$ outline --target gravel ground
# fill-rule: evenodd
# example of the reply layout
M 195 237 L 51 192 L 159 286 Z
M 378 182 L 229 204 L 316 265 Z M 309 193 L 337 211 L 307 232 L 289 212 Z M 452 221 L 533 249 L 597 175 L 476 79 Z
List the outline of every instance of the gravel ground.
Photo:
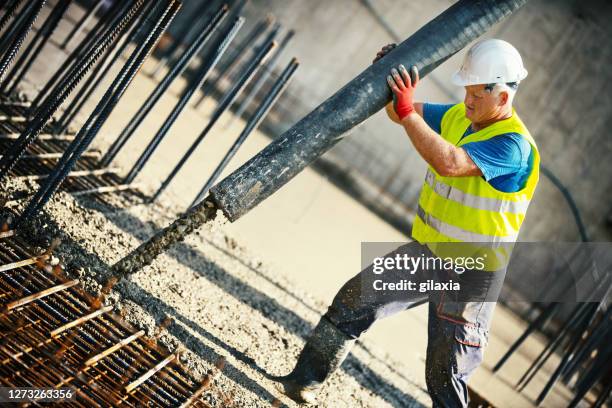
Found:
M 182 350 L 184 363 L 198 379 L 211 370 L 222 355 L 227 362 L 208 396 L 208 402 L 213 406 L 227 406 L 218 396 L 220 392 L 230 397 L 236 407 L 268 407 L 277 398 L 286 406 L 296 406 L 277 391 L 270 376 L 283 375 L 290 371 L 307 335 L 324 310 L 325 305 L 300 290 L 279 271 L 275 271 L 224 232 L 222 215 L 211 225 L 207 225 L 162 256 L 151 266 L 116 284 L 106 300 L 130 322 L 152 334 L 159 332 L 156 326 L 169 316 L 173 322 L 161 332 L 160 341 L 171 350 Z M 59 192 L 36 220 L 27 226 L 25 234 L 42 246 L 47 245 L 53 237 L 59 237 L 63 241 L 55 253 L 67 267 L 68 272 L 79 277 L 84 287 L 96 294 L 108 277 L 109 267 L 159 228 L 170 222 L 175 215 L 171 196 L 153 205 L 137 205 L 115 212 L 99 212 L 87 198 L 75 198 Z M 366 342 L 358 345 L 339 371 L 333 375 L 322 390 L 319 400 L 321 407 L 421 407 L 430 404 L 423 384 L 417 384 L 407 376 L 409 369 Z M 4 196 L 16 190 L 31 189 L 35 186 L 12 181 L 2 187 Z

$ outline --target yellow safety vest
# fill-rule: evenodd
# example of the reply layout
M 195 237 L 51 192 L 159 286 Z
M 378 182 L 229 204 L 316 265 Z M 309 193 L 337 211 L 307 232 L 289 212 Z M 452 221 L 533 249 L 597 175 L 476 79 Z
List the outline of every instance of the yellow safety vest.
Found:
M 524 188 L 516 192 L 503 192 L 496 189 L 480 176 L 450 177 L 440 176 L 431 166 L 428 169 L 419 200 L 417 214 L 413 224 L 412 235 L 415 240 L 428 246 L 433 253 L 440 258 L 466 256 L 485 256 L 486 262 L 483 270 L 492 271 L 500 269 L 507 264 L 513 244 L 517 238 L 529 204 L 538 183 L 540 158 L 536 144 L 526 127 L 514 110 L 512 117 L 495 123 L 479 131 L 462 138 L 471 123 L 465 116 L 465 106 L 462 102 L 449 109 L 441 120 L 441 137 L 458 147 L 471 142 L 483 141 L 505 133 L 518 133 L 527 139 L 533 150 L 533 166 Z M 478 243 L 478 245 L 465 244 L 459 245 L 449 243 Z

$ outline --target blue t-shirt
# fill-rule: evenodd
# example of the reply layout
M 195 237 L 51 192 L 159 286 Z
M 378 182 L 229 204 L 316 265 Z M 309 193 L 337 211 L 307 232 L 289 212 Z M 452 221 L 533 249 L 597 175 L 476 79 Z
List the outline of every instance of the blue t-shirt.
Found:
M 496 189 L 505 192 L 515 192 L 521 190 L 525 185 L 533 166 L 533 155 L 530 143 L 518 133 L 505 133 L 483 141 L 466 143 L 462 147 L 482 172 L 485 180 Z M 454 104 L 441 104 L 423 103 L 423 117 L 426 123 L 435 131 L 440 134 L 442 117 Z M 463 136 L 464 138 L 473 132 L 470 125 Z

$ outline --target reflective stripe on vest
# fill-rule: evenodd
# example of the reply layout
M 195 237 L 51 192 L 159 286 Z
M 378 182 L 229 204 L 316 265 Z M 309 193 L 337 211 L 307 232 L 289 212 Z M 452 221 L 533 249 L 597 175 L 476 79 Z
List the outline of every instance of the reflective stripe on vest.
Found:
M 514 111 L 511 117 L 495 123 L 462 138 L 471 123 L 465 115 L 465 105 L 461 103 L 449 109 L 442 118 L 441 137 L 451 144 L 460 147 L 468 143 L 484 141 L 501 134 L 516 133 L 525 138 L 531 145 L 533 157 L 533 165 L 524 187 L 516 192 L 504 192 L 496 189 L 480 176 L 450 177 L 440 176 L 431 166 L 427 173 L 419 199 L 417 212 L 412 231 L 412 237 L 417 241 L 428 246 L 432 253 L 441 258 L 449 258 L 453 259 L 467 256 L 482 255 L 486 258 L 484 270 L 489 271 L 498 270 L 506 266 L 510 256 L 513 244 L 517 240 L 519 231 L 538 182 L 540 157 L 537 147 L 528 130 Z
M 526 212 L 529 205 L 530 201 L 515 201 L 498 199 L 472 195 L 461 190 L 444 183 L 440 180 L 436 181 L 435 175 L 429 168 L 426 174 L 425 181 L 437 195 L 460 204 L 477 209 L 495 212 L 504 212 L 516 214 L 521 214 Z
M 454 239 L 465 242 L 484 243 L 510 243 L 516 241 L 518 234 L 515 234 L 507 236 L 496 236 L 486 235 L 466 230 L 456 226 L 446 223 L 439 219 L 428 213 L 419 205 L 417 209 L 417 215 L 421 220 L 425 224 L 442 234 Z

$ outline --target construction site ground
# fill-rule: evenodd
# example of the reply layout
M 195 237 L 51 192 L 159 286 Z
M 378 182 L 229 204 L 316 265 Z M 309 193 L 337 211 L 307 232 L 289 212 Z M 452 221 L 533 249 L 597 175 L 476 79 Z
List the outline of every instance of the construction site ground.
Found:
M 269 376 L 288 373 L 309 332 L 332 299 L 337 289 L 359 270 L 361 241 L 404 241 L 408 239 L 314 171 L 307 169 L 287 186 L 234 224 L 224 223 L 221 219 L 173 248 L 153 264 L 115 286 L 107 300 L 129 321 L 150 333 L 168 316 L 174 320 L 160 338 L 171 350 L 185 349 L 184 362 L 197 378 L 210 370 L 221 355 L 227 357 L 227 363 L 213 384 L 232 398 L 236 406 L 269 406 L 276 397 L 289 407 L 294 404 L 279 394 Z M 39 235 L 63 238 L 56 255 L 68 266 L 67 271 L 77 275 L 86 288 L 96 293 L 108 273 L 108 267 L 185 210 L 245 123 L 227 112 L 158 202 L 151 205 L 139 204 L 123 209 L 98 208 L 85 197 L 74 198 L 61 192 L 48 204 L 37 225 Z M 340 371 L 327 382 L 320 396 L 320 407 L 411 407 L 430 406 L 424 379 L 427 309 L 422 306 L 379 323 L 365 334 Z M 543 386 L 542 372 L 521 395 L 512 387 L 545 344 L 534 335 L 495 377 L 489 370 L 525 328 L 525 324 L 505 308 L 498 306 L 484 363 L 470 383 L 475 390 L 497 407 L 529 407 Z M 137 180 L 145 193 L 151 194 L 201 130 L 216 103 L 209 97 L 201 108 L 188 107 Z M 103 153 L 157 83 L 145 74 L 153 69 L 155 61 L 149 60 L 94 143 Z M 182 79 L 172 86 L 114 163 L 128 170 L 176 101 L 184 83 Z M 228 173 L 267 144 L 270 138 L 254 131 L 224 174 Z M 59 50 L 46 53 L 46 61 L 30 73 L 31 85 L 42 84 L 65 55 Z M 542 406 L 563 407 L 570 399 L 570 393 L 557 386 Z M 543 368 L 546 373 L 554 369 L 554 359 Z M 106 86 L 101 86 L 94 101 L 101 96 Z M 210 405 L 222 406 L 211 397 Z

